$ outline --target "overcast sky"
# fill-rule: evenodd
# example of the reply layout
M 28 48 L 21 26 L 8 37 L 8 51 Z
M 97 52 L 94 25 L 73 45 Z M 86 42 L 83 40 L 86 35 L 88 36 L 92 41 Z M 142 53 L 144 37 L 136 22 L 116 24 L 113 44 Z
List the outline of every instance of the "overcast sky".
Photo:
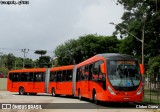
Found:
M 29 58 L 35 59 L 39 57 L 35 54 L 34 54 L 32 50 L 41 50 L 54 51 L 55 48 L 67 40 L 75 38 L 76 40 L 80 36 L 87 34 L 95 34 L 107 36 L 111 36 L 114 30 L 114 26 L 110 25 L 109 22 L 113 22 L 117 23 L 121 22 L 121 17 L 124 11 L 122 5 L 116 5 L 116 0 L 28 0 L 30 4 L 26 5 L 4 5 L 0 4 L 0 51 L 6 54 L 9 52 L 14 54 L 14 55 L 19 57 L 23 57 L 23 53 L 18 49 L 22 49 L 26 48 L 30 50 L 27 56 Z M 48 55 L 53 56 L 53 53 L 49 53 Z M 10 50 L 14 48 L 16 50 Z M 2 48 L 8 48 L 6 49 L 1 49 Z

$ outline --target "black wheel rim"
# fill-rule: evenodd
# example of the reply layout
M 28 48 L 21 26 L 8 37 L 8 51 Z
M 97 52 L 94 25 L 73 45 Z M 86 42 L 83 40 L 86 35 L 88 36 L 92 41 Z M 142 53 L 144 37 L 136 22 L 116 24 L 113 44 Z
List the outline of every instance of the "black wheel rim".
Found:
M 22 88 L 20 88 L 20 95 L 23 95 L 24 93 L 24 89 Z
M 55 91 L 56 90 L 52 89 L 52 96 L 55 96 Z

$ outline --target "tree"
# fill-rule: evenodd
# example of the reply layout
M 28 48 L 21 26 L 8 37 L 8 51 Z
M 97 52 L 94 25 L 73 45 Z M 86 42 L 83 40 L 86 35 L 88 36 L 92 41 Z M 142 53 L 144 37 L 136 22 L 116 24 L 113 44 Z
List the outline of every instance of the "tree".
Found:
M 12 54 L 11 53 L 6 56 L 6 60 L 5 64 L 6 62 L 6 66 L 10 71 L 13 67 L 15 62 L 15 58 L 17 58 Z
M 86 35 L 78 38 L 77 40 L 73 39 L 70 40 L 61 45 L 58 46 L 55 50 L 55 56 L 58 57 L 58 64 L 61 65 L 76 64 L 81 62 L 87 59 L 88 58 L 100 53 L 111 53 L 118 52 L 118 43 L 119 43 L 118 39 L 114 36 L 107 37 L 107 36 L 90 35 Z
M 37 50 L 33 53 L 41 55 L 41 58 L 43 54 L 44 55 L 48 52 L 45 50 Z
M 155 56 L 157 57 L 150 58 L 148 62 L 149 68 L 148 67 L 147 73 L 150 77 L 150 81 L 155 84 L 156 87 L 157 81 L 160 81 L 160 56 Z M 155 86 L 154 89 L 156 88 Z
M 160 47 L 160 24 L 159 20 L 160 22 L 160 1 L 158 0 L 136 0 L 132 1 L 122 0 L 118 0 L 118 3 L 124 6 L 125 11 L 122 17 L 122 23 L 119 23 L 116 27 L 116 32 L 112 33 L 115 35 L 119 32 L 124 38 L 121 43 L 120 46 L 120 52 L 126 53 L 128 54 L 132 54 L 133 52 L 134 51 L 137 57 L 141 57 L 141 42 L 139 42 L 125 31 L 126 28 L 130 33 L 131 33 L 140 39 L 142 39 L 143 34 L 144 32 L 144 41 L 145 45 L 144 45 L 145 63 L 147 62 L 150 57 L 156 56 L 160 54 L 160 49 L 156 49 Z M 123 29 L 119 27 L 119 26 L 123 27 Z
M 51 60 L 50 56 L 41 56 L 39 59 L 40 68 L 41 67 L 51 67 Z
M 34 68 L 34 61 L 33 63 L 32 59 L 27 58 L 25 61 L 25 68 Z
M 39 65 L 39 67 L 50 67 L 51 65 L 51 58 L 48 56 L 42 56 L 44 55 L 48 52 L 45 50 L 37 50 L 33 53 L 38 54 L 40 54 L 41 55 L 37 61 Z

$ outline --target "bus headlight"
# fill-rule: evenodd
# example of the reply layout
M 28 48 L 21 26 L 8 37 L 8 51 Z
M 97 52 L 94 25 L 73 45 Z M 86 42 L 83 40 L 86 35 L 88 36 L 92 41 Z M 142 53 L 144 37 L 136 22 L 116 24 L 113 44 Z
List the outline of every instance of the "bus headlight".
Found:
M 141 87 L 137 93 L 137 95 L 141 94 L 143 90 L 143 87 Z
M 108 86 L 108 88 L 109 92 L 113 95 L 116 95 L 114 91 L 109 87 L 111 86 Z

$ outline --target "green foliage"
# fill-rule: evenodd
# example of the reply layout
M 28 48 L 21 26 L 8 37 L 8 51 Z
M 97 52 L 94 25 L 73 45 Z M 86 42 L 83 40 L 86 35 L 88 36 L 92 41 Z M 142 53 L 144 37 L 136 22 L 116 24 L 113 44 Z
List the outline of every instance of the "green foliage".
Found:
M 48 52 L 45 50 L 37 50 L 33 53 L 37 54 L 41 55 L 41 56 L 46 54 Z
M 130 54 L 134 51 L 136 55 L 136 57 L 141 57 L 141 42 L 137 41 L 133 36 L 128 33 L 129 31 L 131 33 L 140 39 L 142 39 L 142 32 L 144 29 L 144 47 L 145 63 L 147 62 L 150 57 L 152 57 L 156 56 L 160 54 L 160 49 L 158 49 L 160 46 L 160 22 L 160 1 L 158 0 L 136 0 L 132 1 L 124 0 L 118 0 L 118 3 L 123 5 L 125 10 L 125 11 L 121 19 L 122 19 L 122 23 L 119 23 L 116 27 L 116 32 L 112 33 L 115 35 L 119 33 L 120 31 L 120 34 L 125 38 L 121 41 L 120 48 L 120 52 Z M 127 29 L 128 32 L 127 32 L 123 29 Z
M 124 9 L 125 11 L 122 17 L 121 16 L 122 22 L 115 26 L 116 30 L 116 31 L 112 34 L 117 35 L 119 32 L 122 38 L 123 37 L 119 45 L 120 50 L 119 48 L 120 53 L 123 53 L 133 55 L 140 60 L 141 60 L 142 54 L 141 50 L 142 48 L 142 43 L 127 32 L 129 32 L 141 40 L 144 32 L 144 62 L 147 72 L 151 77 L 152 79 L 150 80 L 155 81 L 158 74 L 159 74 L 158 69 L 159 63 L 160 61 L 156 58 L 159 57 L 160 51 L 160 25 L 160 0 L 136 0 L 132 1 L 124 0 L 117 0 L 118 4 L 120 4 L 124 6 Z
M 22 69 L 23 67 L 23 58 L 21 58 L 17 57 L 15 61 L 14 69 Z
M 1 67 L 0 69 L 0 73 L 3 73 L 6 77 L 8 74 L 8 69 L 5 67 Z
M 50 58 L 51 60 L 50 56 L 43 56 L 39 57 L 39 58 L 38 62 L 40 66 L 38 67 L 50 67 L 51 65 Z
M 118 43 L 119 43 L 118 39 L 114 36 L 108 37 L 104 36 L 92 35 L 86 35 L 78 38 L 77 40 L 73 39 L 70 40 L 61 45 L 58 46 L 55 50 L 55 56 L 58 57 L 58 64 L 60 65 L 64 65 L 80 63 L 81 62 L 88 58 L 100 53 L 111 53 L 118 52 Z
M 51 62 L 50 59 L 52 59 L 48 56 L 42 56 L 44 55 L 48 52 L 45 50 L 37 50 L 33 53 L 41 55 L 37 61 L 38 65 L 38 67 L 50 67 L 51 66 Z
M 13 54 L 10 54 L 6 55 L 6 57 L 5 64 L 8 69 L 11 70 L 14 65 L 15 61 L 15 57 L 16 58 Z
M 156 57 L 150 58 L 148 62 L 149 67 L 147 71 L 147 73 L 151 76 L 152 80 L 156 81 L 156 78 L 159 78 L 160 80 L 160 56 L 158 56 Z
M 32 59 L 27 58 L 26 60 L 25 58 L 25 68 L 34 68 L 35 64 L 34 63 L 32 60 Z

